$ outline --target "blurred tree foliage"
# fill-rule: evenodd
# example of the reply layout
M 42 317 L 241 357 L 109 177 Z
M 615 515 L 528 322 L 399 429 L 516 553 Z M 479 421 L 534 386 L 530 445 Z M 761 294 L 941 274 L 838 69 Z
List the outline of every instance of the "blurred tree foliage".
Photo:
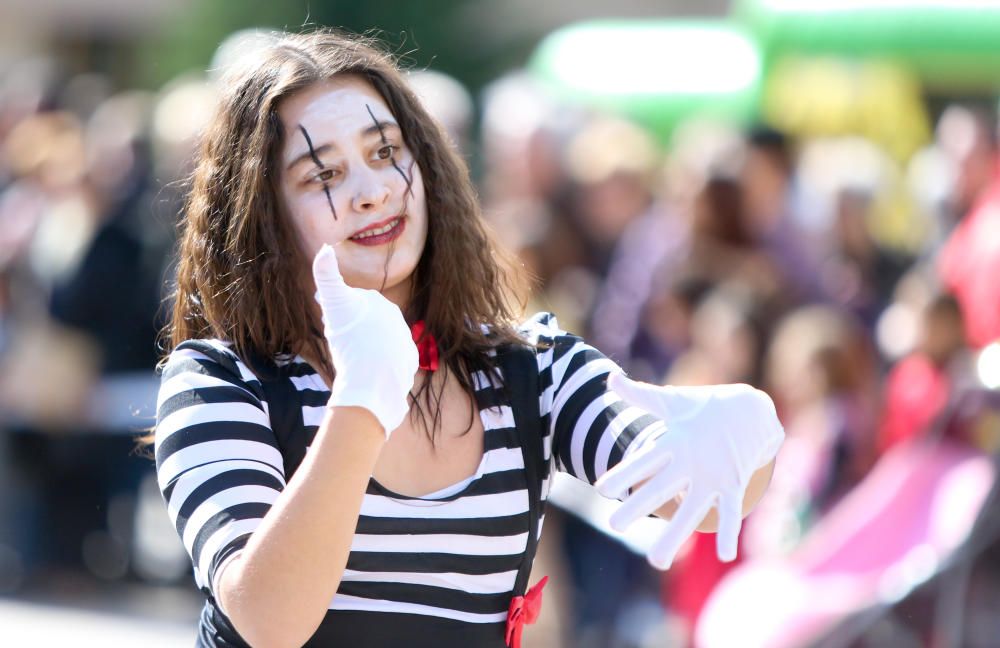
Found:
M 227 36 L 238 29 L 257 27 L 284 28 L 295 32 L 315 25 L 340 27 L 352 32 L 375 34 L 410 67 L 431 67 L 455 76 L 474 92 L 506 70 L 522 64 L 542 34 L 502 33 L 494 22 L 477 19 L 482 16 L 483 0 L 383 0 L 379 1 L 295 0 L 192 0 L 174 14 L 157 35 L 139 44 L 135 63 L 133 85 L 155 89 L 184 71 L 205 71 L 218 44 Z

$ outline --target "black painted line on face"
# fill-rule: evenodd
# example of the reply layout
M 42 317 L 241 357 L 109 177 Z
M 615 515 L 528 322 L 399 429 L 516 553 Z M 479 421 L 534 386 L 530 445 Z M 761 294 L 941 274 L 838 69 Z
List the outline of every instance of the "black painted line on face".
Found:
M 412 196 L 412 163 L 411 166 L 411 174 L 408 176 L 399 166 L 394 155 L 389 159 L 393 167 L 403 178 L 407 188 L 406 193 Z M 383 145 L 387 145 L 388 141 L 385 135 L 384 130 L 382 125 L 375 116 L 370 106 L 366 103 L 366 108 L 378 131 Z
M 303 127 L 300 123 L 299 128 L 304 137 L 308 147 L 310 155 L 312 159 L 318 168 L 322 169 L 323 165 L 319 159 L 312 142 L 311 138 L 304 126 Z M 329 204 L 334 220 L 338 220 L 337 213 L 330 192 L 328 183 L 324 181 L 323 184 L 323 188 Z

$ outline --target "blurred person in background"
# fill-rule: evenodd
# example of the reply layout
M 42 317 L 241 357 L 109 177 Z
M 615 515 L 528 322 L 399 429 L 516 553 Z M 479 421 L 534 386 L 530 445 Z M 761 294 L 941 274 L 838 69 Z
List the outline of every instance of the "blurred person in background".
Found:
M 22 485 L 24 501 L 10 528 L 18 530 L 26 571 L 83 567 L 102 579 L 118 579 L 128 573 L 134 507 L 139 479 L 150 472 L 148 465 L 131 455 L 133 431 L 151 394 L 162 271 L 169 242 L 169 228 L 150 219 L 153 194 L 149 145 L 149 97 L 136 91 L 110 95 L 108 80 L 89 73 L 69 81 L 58 100 L 73 110 L 48 110 L 25 119 L 11 129 L 5 142 L 5 159 L 15 178 L 0 200 L 0 219 L 8 226 L 8 259 L 21 269 L 15 284 L 19 324 L 3 357 L 0 391 L 7 422 L 15 431 L 13 479 Z
M 957 395 L 975 384 L 974 368 L 966 341 L 963 317 L 956 299 L 949 294 L 939 294 L 932 297 L 922 312 L 918 345 L 912 352 L 895 364 L 886 377 L 884 403 L 878 438 L 878 449 L 881 453 L 898 444 L 916 439 L 925 438 L 937 431 L 946 407 L 957 400 Z
M 874 330 L 878 318 L 890 303 L 896 284 L 913 262 L 911 258 L 883 246 L 872 236 L 869 223 L 871 206 L 874 196 L 868 191 L 846 187 L 836 192 L 834 200 L 834 212 L 829 247 L 822 264 L 822 281 L 831 301 L 842 305 L 857 315 L 870 330 Z
M 16 556 L 8 564 L 22 578 L 57 557 L 62 564 L 79 560 L 79 553 L 60 552 L 53 501 L 48 500 L 45 486 L 55 434 L 73 429 L 98 372 L 98 357 L 93 340 L 51 321 L 48 301 L 56 283 L 76 268 L 95 226 L 84 181 L 85 167 L 84 134 L 80 118 L 66 111 L 48 110 L 26 116 L 9 130 L 3 144 L 3 154 L 11 179 L 0 197 L 1 274 L 9 296 L 3 315 L 6 343 L 0 356 L 0 409 L 9 464 L 4 471 L 13 488 L 6 491 L 12 518 L 2 532 L 16 536 L 11 540 Z M 17 587 L 19 578 L 8 578 L 8 586 Z
M 574 219 L 575 184 L 570 180 L 565 162 L 565 151 L 569 141 L 589 118 L 582 110 L 564 105 L 551 98 L 539 83 L 520 70 L 504 76 L 487 86 L 482 95 L 483 108 L 482 125 L 483 176 L 481 181 L 484 215 L 504 244 L 516 253 L 540 289 L 527 296 L 531 305 L 528 310 L 539 308 L 558 312 L 562 323 L 567 329 L 582 330 L 591 305 L 595 287 L 589 267 L 589 249 L 586 238 Z
M 757 548 L 767 553 L 788 551 L 803 533 L 864 476 L 875 459 L 875 415 L 877 407 L 877 364 L 870 341 L 859 321 L 850 313 L 828 306 L 817 305 L 800 308 L 789 314 L 779 323 L 767 352 L 766 367 L 767 383 L 776 395 L 778 405 L 788 421 L 789 440 L 794 439 L 794 451 L 781 459 L 785 464 L 780 495 L 775 495 L 768 504 L 776 509 L 775 517 L 764 520 L 762 515 L 754 521 L 754 526 L 777 541 Z M 779 533 L 788 532 L 791 527 L 798 532 L 791 537 L 780 537 Z
M 750 130 L 746 138 L 745 154 L 739 174 L 745 225 L 753 241 L 764 249 L 780 278 L 780 282 L 794 303 L 821 299 L 824 295 L 821 287 L 818 266 L 816 234 L 809 231 L 816 228 L 816 214 L 809 213 L 796 179 L 796 164 L 791 142 L 784 132 L 766 126 L 760 126 Z
M 942 114 L 938 129 L 942 147 L 956 160 L 958 169 L 953 196 L 955 212 L 959 219 L 941 249 L 937 261 L 939 276 L 946 289 L 955 296 L 962 310 L 968 344 L 977 350 L 1000 338 L 1000 283 L 996 279 L 1000 274 L 1000 172 L 995 118 L 988 118 L 983 113 L 953 106 Z

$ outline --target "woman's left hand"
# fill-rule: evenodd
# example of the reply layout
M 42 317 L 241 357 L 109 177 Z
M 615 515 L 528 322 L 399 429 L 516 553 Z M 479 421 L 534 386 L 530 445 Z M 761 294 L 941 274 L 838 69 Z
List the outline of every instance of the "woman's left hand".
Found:
M 630 404 L 643 409 L 667 422 L 667 431 L 655 439 L 647 441 L 599 479 L 596 485 L 601 494 L 615 498 L 635 488 L 609 520 L 613 528 L 620 531 L 640 518 L 652 514 L 683 492 L 683 500 L 664 535 L 655 542 L 647 557 L 657 569 L 668 569 L 681 546 L 713 507 L 718 508 L 717 554 L 722 561 L 735 559 L 743 514 L 743 500 L 751 475 L 775 457 L 785 436 L 772 401 L 766 393 L 744 384 L 691 387 L 658 386 L 633 381 L 621 374 L 614 374 L 608 379 L 609 387 Z

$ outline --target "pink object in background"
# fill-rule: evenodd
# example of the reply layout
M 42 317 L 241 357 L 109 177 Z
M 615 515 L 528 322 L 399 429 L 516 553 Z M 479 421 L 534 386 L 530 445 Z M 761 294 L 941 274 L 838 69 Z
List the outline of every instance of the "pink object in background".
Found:
M 1000 281 L 996 281 L 1000 274 L 1000 179 L 998 179 L 952 232 L 940 254 L 939 271 L 942 281 L 958 300 L 965 320 L 966 335 L 971 346 L 978 349 L 1000 338 Z
M 996 476 L 991 458 L 958 442 L 905 442 L 888 451 L 868 476 L 814 527 L 798 549 L 781 561 L 747 561 L 726 575 L 709 599 L 696 627 L 695 646 L 709 648 L 738 645 L 747 648 L 788 648 L 813 642 L 849 615 L 878 604 L 894 601 L 935 573 L 969 534 Z

